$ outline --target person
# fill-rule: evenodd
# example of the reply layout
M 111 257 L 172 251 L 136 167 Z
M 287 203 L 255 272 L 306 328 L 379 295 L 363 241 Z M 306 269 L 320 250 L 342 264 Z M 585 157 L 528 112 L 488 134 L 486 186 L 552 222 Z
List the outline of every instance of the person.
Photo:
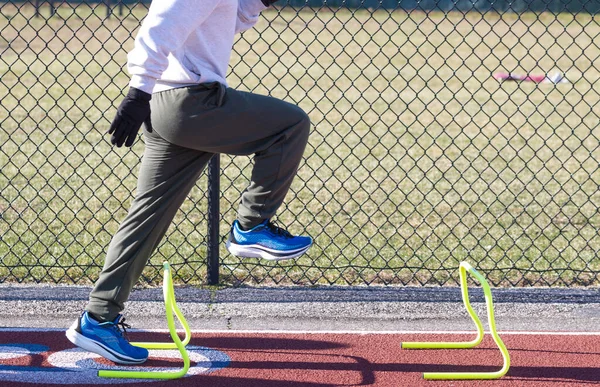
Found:
M 295 105 L 273 98 L 229 88 L 225 79 L 235 34 L 250 28 L 256 23 L 261 12 L 273 4 L 276 0 L 154 0 L 136 36 L 134 47 L 128 54 L 128 70 L 131 75 L 128 93 L 119 106 L 109 130 L 112 145 L 131 147 L 142 125 L 145 145 L 138 180 L 136 194 L 129 211 L 110 243 L 103 268 L 91 292 L 84 312 L 65 333 L 73 344 L 120 364 L 141 364 L 149 357 L 146 349 L 131 345 L 124 334 L 128 327 L 121 313 L 133 287 L 139 278 L 151 254 L 159 244 L 177 211 L 212 156 L 221 153 L 236 155 L 253 155 L 254 164 L 249 185 L 241 196 L 237 218 L 233 223 L 226 246 L 232 254 L 242 257 L 256 257 L 272 260 L 292 259 L 304 254 L 313 243 L 309 236 L 294 236 L 271 221 L 284 199 L 295 176 L 309 137 L 310 122 L 306 113 Z

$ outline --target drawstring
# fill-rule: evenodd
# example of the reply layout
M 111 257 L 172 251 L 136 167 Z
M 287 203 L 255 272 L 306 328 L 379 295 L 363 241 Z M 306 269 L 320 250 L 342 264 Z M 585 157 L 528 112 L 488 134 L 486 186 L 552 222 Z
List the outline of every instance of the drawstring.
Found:
M 223 105 L 225 96 L 226 94 L 226 89 L 225 85 L 221 84 L 222 83 L 217 82 L 218 87 L 217 102 L 217 106 L 219 107 Z
M 190 90 L 198 91 L 201 93 L 204 91 L 210 91 L 205 95 L 201 95 L 205 98 L 202 98 L 202 103 L 208 106 L 220 107 L 224 104 L 227 88 L 225 85 L 219 82 L 209 82 L 190 87 Z

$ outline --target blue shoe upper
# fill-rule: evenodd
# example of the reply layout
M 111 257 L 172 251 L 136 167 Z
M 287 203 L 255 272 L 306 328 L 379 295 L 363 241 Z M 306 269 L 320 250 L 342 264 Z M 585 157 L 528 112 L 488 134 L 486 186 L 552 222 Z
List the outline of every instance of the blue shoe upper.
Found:
M 99 322 L 90 317 L 87 311 L 81 315 L 79 329 L 81 334 L 90 339 L 102 345 L 116 356 L 120 355 L 124 355 L 137 360 L 145 360 L 149 353 L 147 349 L 131 345 L 127 339 L 123 335 L 125 328 L 129 326 L 123 322 L 125 319 L 120 314 L 113 322 Z
M 237 219 L 233 224 L 231 233 L 234 242 L 240 245 L 258 245 L 273 250 L 284 252 L 289 251 L 293 251 L 309 247 L 312 243 L 312 238 L 305 236 L 294 236 L 285 230 L 276 226 L 267 219 L 260 224 L 249 230 L 245 231 L 241 229 Z

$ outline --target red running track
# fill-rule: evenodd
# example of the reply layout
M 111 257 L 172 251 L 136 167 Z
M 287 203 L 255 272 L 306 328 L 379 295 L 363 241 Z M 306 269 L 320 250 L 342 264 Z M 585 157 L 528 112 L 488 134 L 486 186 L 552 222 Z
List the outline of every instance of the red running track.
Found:
M 52 385 L 91 386 L 107 383 L 132 386 L 173 387 L 202 386 L 256 387 L 369 386 L 468 386 L 478 385 L 493 386 L 582 386 L 600 384 L 600 335 L 500 334 L 511 355 L 511 368 L 506 376 L 497 381 L 427 381 L 422 379 L 422 372 L 451 371 L 495 371 L 502 367 L 502 356 L 488 333 L 478 349 L 432 350 L 408 350 L 399 348 L 401 341 L 456 341 L 471 340 L 475 334 L 405 334 L 237 333 L 194 333 L 190 346 L 197 355 L 192 363 L 192 376 L 172 381 L 135 381 L 97 378 L 95 369 L 114 366 L 110 362 L 73 349 L 62 331 L 4 331 L 0 332 L 0 386 L 23 387 Z M 155 351 L 144 367 L 181 367 L 182 361 L 177 358 L 158 357 L 162 351 Z M 169 341 L 168 332 L 132 332 L 130 338 L 136 341 Z

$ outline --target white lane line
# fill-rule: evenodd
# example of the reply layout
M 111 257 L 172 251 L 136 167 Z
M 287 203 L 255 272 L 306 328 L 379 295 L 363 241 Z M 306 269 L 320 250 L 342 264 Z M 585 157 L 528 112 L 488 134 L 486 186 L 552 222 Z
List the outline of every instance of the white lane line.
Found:
M 476 334 L 476 330 L 468 331 L 351 331 L 347 330 L 333 331 L 329 330 L 319 331 L 283 330 L 207 330 L 201 329 L 199 330 L 191 330 L 191 332 L 200 334 L 209 333 L 221 334 L 225 333 L 230 334 L 266 334 L 270 335 L 283 334 L 304 334 L 308 335 L 327 334 L 336 334 L 377 335 L 421 334 Z M 538 335 L 561 336 L 600 336 L 600 332 L 594 331 L 587 332 L 583 331 L 572 332 L 566 331 L 498 331 L 499 334 L 506 335 Z M 0 327 L 0 332 L 64 332 L 68 328 L 40 328 L 18 327 Z M 145 332 L 168 333 L 169 329 L 128 329 L 128 332 Z M 178 333 L 184 334 L 184 331 L 177 329 Z M 485 331 L 485 334 L 491 334 L 491 331 Z

